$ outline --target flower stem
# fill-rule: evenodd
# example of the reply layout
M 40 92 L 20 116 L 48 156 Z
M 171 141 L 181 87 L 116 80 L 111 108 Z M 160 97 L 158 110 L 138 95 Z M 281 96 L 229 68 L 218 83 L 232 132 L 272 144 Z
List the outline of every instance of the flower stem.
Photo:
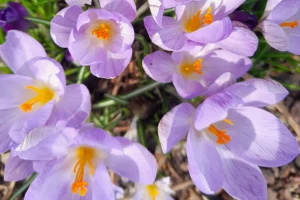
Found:
M 49 21 L 42 19 L 31 17 L 25 17 L 26 20 L 36 23 L 42 24 L 48 26 L 50 26 L 50 21 Z
M 138 19 L 149 7 L 148 1 L 147 1 L 137 10 L 136 15 L 136 19 Z
M 28 178 L 26 182 L 12 195 L 9 200 L 13 200 L 17 199 L 17 197 L 21 195 L 30 185 L 34 180 L 36 178 L 37 174 L 34 174 L 29 177 L 31 178 Z

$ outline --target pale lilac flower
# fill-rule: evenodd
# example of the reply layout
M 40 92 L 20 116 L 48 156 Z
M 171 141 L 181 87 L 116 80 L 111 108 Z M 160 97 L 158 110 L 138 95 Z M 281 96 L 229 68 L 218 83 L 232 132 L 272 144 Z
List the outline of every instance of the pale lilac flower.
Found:
M 189 172 L 192 179 L 198 189 L 207 194 L 211 194 L 217 192 L 220 188 L 224 188 L 230 195 L 237 199 L 247 200 L 260 199 L 267 199 L 267 189 L 266 182 L 258 166 L 269 167 L 276 167 L 284 165 L 293 160 L 299 154 L 299 149 L 298 144 L 293 135 L 281 121 L 275 116 L 259 107 L 279 102 L 288 94 L 287 90 L 277 82 L 271 80 L 253 79 L 244 82 L 238 83 L 224 89 L 220 92 L 210 96 L 201 104 L 196 109 L 188 103 L 183 103 L 175 107 L 163 117 L 159 124 L 158 131 L 161 144 L 164 153 L 166 153 L 188 134 L 187 139 L 187 152 Z
M 237 79 L 248 71 L 252 64 L 251 60 L 249 58 L 242 56 L 223 50 L 210 50 L 209 46 L 204 47 L 196 47 L 188 51 L 174 52 L 170 55 L 167 53 L 160 51 L 155 52 L 145 57 L 143 61 L 143 67 L 146 73 L 153 79 L 159 82 L 164 83 L 172 82 L 180 96 L 184 98 L 192 98 L 199 95 L 204 95 L 212 84 L 223 74 L 230 71 Z
M 244 0 L 240 0 L 232 2 L 228 0 L 224 1 L 218 0 L 209 0 L 205 1 L 201 0 L 199 1 L 193 1 L 189 2 L 185 1 L 178 1 L 183 5 L 176 6 L 175 10 L 176 14 L 176 20 L 170 17 L 162 16 L 160 20 L 158 16 L 162 14 L 161 10 L 156 11 L 157 15 L 146 17 L 145 16 L 144 23 L 148 33 L 153 43 L 166 50 L 176 51 L 186 49 L 192 46 L 218 42 L 228 37 L 232 31 L 232 23 L 228 16 L 231 13 L 240 5 L 244 2 Z M 157 21 L 161 21 L 160 25 Z M 159 1 L 155 3 L 159 4 Z
M 20 160 L 14 152 L 15 145 L 21 143 L 28 133 L 35 128 L 46 125 L 67 126 L 78 126 L 88 117 L 91 107 L 90 96 L 89 92 L 85 86 L 80 84 L 74 84 L 66 86 L 66 81 L 62 67 L 58 62 L 47 57 L 46 53 L 42 46 L 34 39 L 30 36 L 20 31 L 13 30 L 8 32 L 6 42 L 0 46 L 0 53 L 1 57 L 4 61 L 15 74 L 0 75 L 1 94 L 0 97 L 0 116 L 2 120 L 0 124 L 0 152 L 3 153 L 12 148 L 11 158 L 8 161 L 5 171 L 5 180 L 18 180 L 26 177 L 26 173 L 31 173 L 25 170 L 21 170 L 23 166 L 27 166 L 28 162 Z
M 170 196 L 175 194 L 175 192 L 170 188 L 171 182 L 170 177 L 166 177 L 164 178 L 163 178 L 150 185 L 148 185 L 136 184 L 136 191 L 133 197 L 131 198 L 134 200 L 172 200 L 174 199 Z
M 287 51 L 300 56 L 300 47 L 299 49 L 300 41 L 300 37 L 299 33 L 300 29 L 299 23 L 300 17 L 300 1 L 296 0 L 270 0 L 267 5 L 265 13 L 265 17 L 259 26 L 266 40 L 270 46 L 280 51 Z
M 134 143 L 122 137 L 112 137 L 103 130 L 89 127 L 84 127 L 78 131 L 72 128 L 52 127 L 37 128 L 29 134 L 21 145 L 17 149 L 21 158 L 29 160 L 39 161 L 48 161 L 47 165 L 39 174 L 35 180 L 31 185 L 25 196 L 26 200 L 42 200 L 81 199 L 96 200 L 100 199 L 104 200 L 115 199 L 114 190 L 107 168 L 109 168 L 118 175 L 123 176 L 133 181 L 143 184 L 152 184 L 155 180 L 157 169 L 157 164 L 153 155 L 144 147 L 138 143 Z
M 132 50 L 131 46 L 134 40 L 134 31 L 130 22 L 136 17 L 136 8 L 133 0 L 101 0 L 100 2 L 102 9 L 90 9 L 84 12 L 78 5 L 70 6 L 62 10 L 55 16 L 51 22 L 51 35 L 55 43 L 61 47 L 68 48 L 74 60 L 79 62 L 83 66 L 91 65 L 91 73 L 98 77 L 105 78 L 113 78 L 119 75 L 127 66 L 132 56 Z

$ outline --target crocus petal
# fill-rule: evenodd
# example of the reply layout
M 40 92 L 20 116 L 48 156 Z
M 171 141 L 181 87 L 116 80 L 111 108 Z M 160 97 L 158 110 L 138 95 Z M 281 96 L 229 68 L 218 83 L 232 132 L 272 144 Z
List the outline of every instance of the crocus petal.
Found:
M 188 78 L 183 77 L 183 76 L 176 73 L 174 73 L 172 77 L 173 83 L 177 92 L 181 97 L 189 99 L 200 95 L 204 93 L 204 88 L 201 83 L 198 82 L 193 80 L 189 80 Z
M 174 108 L 166 114 L 163 117 L 159 123 L 158 128 L 158 132 L 159 138 L 163 152 L 166 153 L 175 145 L 181 140 L 183 139 L 188 132 L 191 125 L 190 122 L 192 118 L 195 111 L 194 107 L 191 104 L 187 103 L 182 103 Z
M 238 0 L 234 1 L 228 0 L 222 0 L 222 5 L 220 6 L 216 12 L 216 16 L 214 17 L 225 16 L 226 16 L 230 14 L 234 11 L 241 5 L 246 1 L 244 0 Z
M 112 12 L 116 12 L 121 14 L 129 20 L 132 21 L 135 19 L 136 15 L 136 6 L 134 0 L 100 0 L 100 4 L 102 8 Z
M 271 21 L 278 22 L 282 22 L 288 19 L 293 16 L 299 11 L 300 3 L 298 0 L 285 0 L 280 2 L 272 9 L 272 10 L 268 15 L 266 19 Z
M 226 17 L 222 19 L 214 22 L 211 24 L 199 29 L 195 31 L 190 33 L 186 33 L 185 36 L 189 39 L 195 42 L 204 43 L 204 44 L 209 43 L 213 43 L 218 42 L 226 38 L 231 34 L 232 30 L 232 25 L 231 20 L 227 17 Z
M 51 24 L 51 30 L 50 28 L 51 36 L 52 38 L 57 45 L 64 48 L 67 48 L 68 46 L 69 37 L 71 33 L 72 29 L 76 27 L 76 23 L 79 16 L 83 11 L 82 10 L 79 6 L 73 5 L 75 6 L 70 6 L 64 9 L 57 13 L 57 15 L 52 19 Z
M 249 106 L 262 107 L 270 105 L 275 104 L 281 101 L 287 96 L 289 92 L 279 83 L 273 80 L 267 79 L 266 80 L 262 79 L 250 79 L 243 82 L 238 83 L 227 88 L 224 90 L 235 95 L 243 99 L 245 105 Z
M 88 117 L 91 110 L 91 99 L 90 94 L 88 90 L 85 85 L 79 84 L 73 84 L 68 86 L 67 85 L 65 93 L 63 97 L 56 105 L 51 115 L 51 116 L 47 122 L 47 125 L 60 126 L 72 127 L 76 128 L 82 124 L 87 118 Z
M 259 26 L 260 26 L 262 32 L 266 40 L 270 46 L 280 51 L 287 51 L 290 44 L 288 36 L 286 34 L 282 28 L 277 24 L 273 22 L 269 21 L 266 20 L 266 21 L 261 22 Z
M 247 26 L 240 23 L 239 24 L 235 23 L 237 25 L 233 27 L 233 30 L 231 34 L 225 39 L 217 43 L 221 48 L 230 51 L 239 55 L 248 56 L 253 56 L 257 49 L 258 45 L 258 38 L 255 33 L 250 30 Z
M 204 95 L 206 96 L 210 96 L 216 94 L 231 85 L 235 83 L 236 82 L 236 78 L 235 77 L 232 73 L 228 72 L 227 72 L 223 74 L 218 78 L 216 80 L 207 90 Z
M 0 45 L 0 55 L 1 57 L 4 61 L 14 73 L 18 74 L 19 69 L 28 61 L 34 58 L 39 57 L 45 57 L 47 56 L 45 51 L 41 44 L 33 38 L 25 33 L 20 31 L 14 30 L 12 30 L 7 33 L 6 40 L 5 44 Z
M 224 119 L 227 117 L 228 111 L 231 108 L 235 108 L 239 105 L 243 103 L 243 101 L 238 97 L 229 93 L 223 92 L 209 97 L 201 104 L 197 107 L 194 119 L 195 127 L 197 130 L 201 130 L 208 127 L 212 124 L 219 121 Z
M 6 109 L 1 109 L 0 112 L 0 116 L 2 120 L 1 119 L 0 126 L 0 153 L 3 153 L 9 150 L 11 146 L 12 140 L 10 136 L 9 137 L 9 132 L 14 123 L 21 117 L 23 113 L 22 112 L 18 107 L 14 108 Z
M 120 154 L 120 152 L 111 152 L 109 156 L 105 160 L 105 165 L 120 176 L 123 176 L 135 182 L 146 184 L 151 184 L 155 181 L 157 170 L 157 164 L 156 160 L 152 154 L 144 147 L 138 143 L 134 143 L 124 138 L 120 137 L 116 137 L 122 146 L 123 150 L 123 154 Z
M 65 155 L 67 152 L 67 148 L 72 140 L 76 137 L 78 133 L 75 129 L 67 127 L 44 127 L 35 129 L 31 132 L 29 134 L 24 140 L 17 148 L 18 155 L 23 159 L 32 160 L 51 160 L 59 156 Z
M 292 53 L 296 55 L 300 55 L 300 47 L 299 49 L 300 41 L 300 35 L 292 34 L 290 36 L 289 34 L 290 44 L 288 48 L 288 50 L 291 54 Z
M 218 191 L 222 186 L 224 178 L 222 163 L 219 153 L 214 145 L 211 140 L 207 139 L 200 133 L 195 131 L 194 128 L 191 128 L 188 135 L 187 142 L 187 148 L 188 166 L 190 175 L 193 181 L 199 190 L 207 194 L 212 194 Z
M 26 178 L 34 172 L 33 165 L 31 161 L 23 160 L 18 157 L 19 156 L 14 156 L 11 154 L 7 161 L 5 165 L 4 174 L 4 180 L 7 181 L 17 181 L 22 180 Z
M 109 174 L 104 164 L 104 163 L 101 162 L 97 168 L 94 175 L 93 179 L 92 190 L 93 191 L 92 195 L 92 199 L 97 199 L 114 200 L 115 198 L 114 190 L 113 189 L 113 185 L 110 178 Z
M 143 59 L 143 67 L 148 76 L 149 76 L 153 79 L 158 82 L 165 83 L 171 82 L 172 80 L 172 74 L 174 73 L 175 69 L 175 64 L 170 55 L 164 52 L 160 51 L 157 51 L 147 56 Z
M 144 24 L 149 36 L 154 44 L 158 45 L 158 46 L 167 50 L 179 50 L 183 48 L 186 44 L 187 43 L 187 39 L 182 29 L 175 19 L 174 19 L 170 17 L 163 17 L 162 20 L 162 27 L 159 26 L 155 21 L 152 16 L 150 16 L 144 18 Z
M 249 200 L 258 199 L 267 199 L 267 185 L 263 175 L 258 167 L 244 161 L 234 158 L 229 151 L 223 152 L 225 151 L 220 151 L 224 170 L 224 176 L 225 176 L 224 180 L 223 187 L 227 193 L 228 193 L 232 196 L 237 199 Z
M 162 21 L 164 10 L 163 0 L 148 0 L 150 10 L 153 17 L 153 18 L 158 25 L 162 27 Z
M 223 125 L 227 127 L 218 127 L 225 130 L 231 137 L 231 141 L 226 145 L 229 149 L 240 157 L 256 165 L 268 167 L 276 167 L 284 165 L 292 161 L 299 153 L 299 146 L 294 136 L 279 119 L 270 113 L 261 109 L 253 107 L 242 107 L 238 109 L 229 111 L 228 117 L 227 118 L 233 122 L 233 125 Z
M 84 4 L 92 5 L 90 4 L 92 4 L 92 0 L 66 0 L 66 1 L 69 5 L 74 6 L 72 5 L 84 6 Z
M 265 10 L 265 12 L 263 18 L 269 14 L 278 4 L 279 3 L 283 0 L 268 0 L 267 3 Z
M 116 77 L 122 73 L 130 62 L 132 55 L 132 50 L 131 48 L 126 51 L 122 53 L 114 53 L 108 52 L 107 57 L 107 59 L 100 63 L 95 64 L 91 65 L 90 69 L 92 74 L 100 78 L 104 78 L 111 79 Z
M 25 76 L 13 75 L 8 74 L 6 75 L 1 75 L 0 78 L 1 93 L 0 100 L 0 109 L 6 109 L 14 107 L 17 107 L 23 103 L 28 99 L 30 99 L 30 94 L 27 94 L 25 90 L 26 90 L 25 87 L 29 85 L 33 85 L 34 82 L 32 78 L 26 77 Z

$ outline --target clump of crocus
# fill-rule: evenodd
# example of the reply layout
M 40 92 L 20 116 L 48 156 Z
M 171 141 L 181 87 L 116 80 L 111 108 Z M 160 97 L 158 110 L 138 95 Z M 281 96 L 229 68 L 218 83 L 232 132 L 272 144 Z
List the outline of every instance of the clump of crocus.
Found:
M 51 35 L 56 44 L 61 47 L 68 48 L 74 60 L 85 66 L 89 64 L 91 73 L 98 77 L 105 78 L 113 78 L 119 75 L 127 66 L 132 56 L 132 50 L 131 46 L 134 40 L 134 31 L 130 22 L 136 17 L 136 9 L 134 1 L 130 0 L 116 0 L 114 1 L 100 1 L 102 9 L 91 9 L 84 11 L 77 5 L 71 6 L 64 9 L 57 14 L 51 22 Z
M 228 37 L 232 31 L 232 24 L 228 15 L 232 12 L 245 1 L 241 0 L 232 2 L 230 1 L 215 1 L 211 0 L 209 1 L 179 1 L 183 5 L 176 6 L 179 4 L 171 1 L 163 1 L 163 6 L 167 8 L 166 4 L 175 5 L 176 20 L 170 17 L 161 16 L 161 24 L 157 23 L 160 19 L 155 19 L 156 15 L 147 17 L 143 20 L 148 33 L 153 43 L 166 50 L 171 50 L 176 51 L 186 49 L 192 46 L 218 42 Z M 156 12 L 162 15 L 161 9 Z M 155 5 L 156 1 L 149 3 Z M 157 1 L 158 5 L 162 1 Z
M 29 132 L 35 128 L 46 125 L 69 126 L 77 127 L 88 117 L 91 107 L 90 96 L 89 92 L 85 86 L 81 84 L 74 84 L 66 86 L 66 82 L 64 72 L 61 65 L 57 62 L 47 57 L 46 53 L 41 44 L 30 36 L 20 31 L 13 30 L 8 32 L 6 42 L 0 46 L 0 53 L 1 57 L 8 66 L 15 74 L 0 75 L 1 88 L 0 103 L 1 101 L 0 112 L 0 116 L 2 120 L 0 124 L 0 152 L 3 153 L 12 148 L 11 157 L 6 164 L 5 173 L 5 180 L 19 180 L 24 178 L 32 172 L 25 169 L 32 169 L 32 163 L 20 160 L 14 150 L 17 144 L 21 143 Z M 31 166 L 26 168 L 27 164 Z
M 29 27 L 30 23 L 26 20 L 24 18 L 28 16 L 28 12 L 27 11 L 21 4 L 14 2 L 8 2 L 6 8 L 0 10 L 0 27 L 6 32 L 13 29 L 17 30 L 26 31 Z
M 133 197 L 131 198 L 134 200 L 172 200 L 174 199 L 170 196 L 175 194 L 175 192 L 170 188 L 171 182 L 170 177 L 166 177 L 162 179 L 161 179 L 150 185 L 148 185 L 136 184 L 136 191 Z
M 204 47 L 196 47 L 188 51 L 173 52 L 172 55 L 161 51 L 155 52 L 145 57 L 143 61 L 143 68 L 150 77 L 159 82 L 164 83 L 172 82 L 180 96 L 184 98 L 192 98 L 201 95 L 205 95 L 205 93 L 209 92 L 210 88 L 223 73 L 230 72 L 238 79 L 248 71 L 252 64 L 251 60 L 249 58 L 242 56 L 223 50 L 211 50 L 209 45 Z
M 188 103 L 182 103 L 174 108 L 164 116 L 160 122 L 158 130 L 160 141 L 165 154 L 188 133 L 186 150 L 187 152 L 189 172 L 192 179 L 198 189 L 207 194 L 211 194 L 217 192 L 221 187 L 232 196 L 238 199 L 266 199 L 267 188 L 265 180 L 258 166 L 269 167 L 276 167 L 284 165 L 293 160 L 299 153 L 299 149 L 298 144 L 293 135 L 279 119 L 270 113 L 260 108 L 261 107 L 279 102 L 288 94 L 287 90 L 278 83 L 272 80 L 252 79 L 247 81 L 235 84 L 220 91 L 210 96 L 201 104 L 196 109 Z
M 269 0 L 265 12 L 265 16 L 263 20 L 259 26 L 266 40 L 270 46 L 280 51 L 286 51 L 290 52 L 294 54 L 300 55 L 300 51 L 299 47 L 300 43 L 300 37 L 299 32 L 300 28 L 299 24 L 300 16 L 300 1 L 296 0 Z
M 21 158 L 36 161 L 48 161 L 48 163 L 31 185 L 25 197 L 26 200 L 40 200 L 38 199 L 53 200 L 67 199 L 69 200 L 82 198 L 92 200 L 96 200 L 100 199 L 107 200 L 115 200 L 114 189 L 107 168 L 109 168 L 118 175 L 128 178 L 132 181 L 144 184 L 152 184 L 155 179 L 157 171 L 157 164 L 153 155 L 144 147 L 138 143 L 134 143 L 122 137 L 113 137 L 101 129 L 97 129 L 92 127 L 84 127 L 79 130 L 71 128 L 46 127 L 36 129 L 29 134 L 21 145 L 17 149 Z

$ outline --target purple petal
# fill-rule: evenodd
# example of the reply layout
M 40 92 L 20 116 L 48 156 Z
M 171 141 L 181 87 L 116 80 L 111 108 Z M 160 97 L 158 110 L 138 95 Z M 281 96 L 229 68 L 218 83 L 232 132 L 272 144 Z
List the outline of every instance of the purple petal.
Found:
M 186 44 L 187 43 L 187 39 L 180 25 L 176 20 L 170 17 L 163 17 L 162 20 L 162 27 L 161 27 L 157 24 L 156 23 L 152 16 L 150 16 L 144 18 L 144 24 L 149 36 L 154 44 L 155 44 L 164 49 L 169 50 L 179 50 L 183 48 Z
M 143 67 L 148 76 L 149 76 L 156 81 L 162 83 L 167 83 L 172 81 L 172 76 L 175 70 L 175 64 L 170 55 L 164 52 L 160 51 L 157 51 L 147 56 L 143 59 Z
M 51 116 L 47 122 L 47 125 L 60 126 L 64 126 L 77 128 L 79 126 L 87 119 L 91 110 L 91 98 L 88 90 L 84 85 L 80 84 L 73 84 L 68 86 L 67 85 L 65 93 L 63 97 L 56 105 L 51 115 Z
M 237 8 L 245 2 L 245 0 L 234 0 L 236 1 L 228 0 L 222 0 L 222 4 L 218 9 L 216 12 L 217 13 L 215 17 L 218 18 L 220 16 L 227 16 L 237 9 Z
M 134 0 L 100 0 L 100 4 L 102 8 L 111 12 L 116 12 L 121 14 L 129 20 L 132 21 L 135 19 L 136 15 L 136 6 Z
M 234 75 L 228 71 L 220 76 L 216 80 L 207 90 L 204 95 L 206 96 L 210 96 L 222 91 L 229 86 L 235 83 L 236 83 L 236 79 Z
M 66 0 L 66 1 L 69 5 L 74 6 L 72 5 L 84 6 L 84 4 L 92 5 L 90 4 L 92 4 L 92 0 Z
M 105 160 L 105 165 L 120 176 L 124 176 L 132 181 L 137 182 L 144 184 L 151 184 L 155 181 L 157 170 L 157 164 L 156 160 L 152 154 L 144 147 L 138 143 L 134 143 L 124 138 L 120 137 L 116 137 L 122 146 L 123 150 L 123 155 L 118 152 L 111 152 L 109 156 Z
M 150 10 L 154 20 L 161 28 L 162 26 L 162 20 L 164 12 L 164 7 L 163 3 L 166 1 L 163 2 L 163 0 L 148 0 Z
M 232 25 L 231 20 L 227 17 L 224 18 L 220 20 L 216 21 L 215 21 L 211 24 L 199 29 L 195 31 L 190 33 L 186 33 L 185 36 L 190 40 L 197 42 L 206 44 L 207 43 L 213 43 L 218 42 L 226 38 L 231 34 L 232 30 Z
M 195 109 L 191 104 L 187 103 L 182 103 L 174 108 L 166 114 L 163 117 L 159 123 L 158 128 L 158 134 L 162 149 L 165 154 L 173 148 L 179 141 L 183 139 L 188 132 L 191 126 L 190 121 L 191 121 L 195 111 Z
M 258 199 L 267 199 L 267 185 L 263 175 L 258 167 L 244 161 L 234 158 L 229 151 L 222 151 L 221 155 L 224 171 L 224 177 L 225 175 L 223 187 L 227 193 L 228 193 L 232 196 L 237 199 L 249 200 Z
M 217 43 L 221 48 L 230 51 L 239 55 L 248 56 L 253 56 L 257 49 L 258 45 L 258 38 L 255 33 L 250 30 L 247 26 L 242 24 L 243 23 L 235 23 L 234 27 L 233 28 L 233 32 L 225 39 Z
M 269 14 L 266 19 L 271 21 L 278 22 L 282 22 L 288 19 L 294 15 L 299 11 L 300 3 L 298 0 L 285 0 L 280 2 L 272 9 L 272 10 Z
M 209 97 L 201 104 L 197 107 L 194 119 L 194 123 L 195 127 L 197 130 L 201 130 L 208 127 L 212 124 L 222 120 L 226 118 L 228 114 L 228 110 L 232 108 L 236 108 L 236 107 L 244 102 L 241 99 L 236 96 L 229 93 L 223 92 L 224 93 L 219 93 Z
M 205 90 L 201 83 L 198 82 L 184 77 L 183 76 L 176 73 L 174 73 L 172 77 L 173 83 L 175 87 L 176 90 L 181 97 L 189 99 L 200 95 L 204 93 Z
M 100 78 L 104 78 L 111 79 L 116 77 L 122 73 L 128 65 L 131 59 L 132 55 L 132 50 L 131 48 L 126 51 L 127 52 L 120 53 L 116 53 L 108 52 L 107 59 L 103 62 L 91 65 L 90 69 L 92 74 Z
M 292 35 L 289 35 L 290 44 L 288 50 L 291 53 L 296 55 L 300 55 L 300 47 L 299 49 L 300 41 L 300 35 L 294 34 L 290 34 Z
M 31 132 L 29 134 L 24 140 L 17 148 L 18 155 L 23 159 L 30 160 L 41 160 L 39 161 L 47 160 L 51 160 L 57 157 L 65 155 L 70 144 L 72 140 L 76 137 L 78 133 L 75 129 L 67 127 L 44 127 L 35 129 Z
M 201 132 L 197 132 L 194 128 L 191 128 L 188 135 L 187 142 L 187 148 L 188 166 L 190 175 L 193 181 L 199 190 L 207 194 L 212 194 L 217 192 L 222 186 L 224 180 L 224 176 L 221 158 L 215 146 L 210 140 L 205 138 Z
M 79 16 L 83 11 L 82 10 L 79 6 L 73 5 L 75 6 L 70 6 L 64 9 L 57 13 L 57 15 L 52 19 L 51 24 L 51 36 L 55 43 L 59 46 L 65 48 L 69 47 L 68 46 L 69 37 L 71 33 L 72 29 L 76 27 L 77 20 Z
M 222 123 L 224 126 L 218 127 L 225 130 L 231 137 L 231 141 L 226 146 L 233 152 L 240 157 L 256 165 L 267 167 L 276 167 L 284 165 L 292 161 L 299 153 L 299 147 L 297 141 L 293 135 L 278 118 L 273 115 L 272 114 L 258 108 L 250 107 L 242 107 L 238 109 L 229 111 L 227 118 L 233 122 L 233 126 Z
M 34 58 L 39 57 L 45 57 L 47 56 L 45 51 L 41 44 L 33 38 L 25 33 L 15 30 L 13 30 L 8 32 L 6 37 L 6 41 L 4 44 L 0 45 L 0 55 L 1 57 L 14 73 L 18 74 L 19 69 L 27 62 Z
M 22 180 L 26 178 L 34 172 L 33 165 L 31 161 L 28 161 L 20 159 L 18 156 L 14 156 L 11 154 L 6 163 L 4 171 L 4 180 L 7 181 L 17 181 Z
M 251 106 L 259 107 L 263 107 L 269 105 L 275 104 L 281 101 L 288 95 L 288 91 L 279 83 L 273 80 L 267 79 L 266 80 L 262 79 L 249 79 L 249 80 L 235 84 L 230 87 L 229 87 L 224 90 L 235 95 L 241 98 L 245 102 L 244 105 Z

